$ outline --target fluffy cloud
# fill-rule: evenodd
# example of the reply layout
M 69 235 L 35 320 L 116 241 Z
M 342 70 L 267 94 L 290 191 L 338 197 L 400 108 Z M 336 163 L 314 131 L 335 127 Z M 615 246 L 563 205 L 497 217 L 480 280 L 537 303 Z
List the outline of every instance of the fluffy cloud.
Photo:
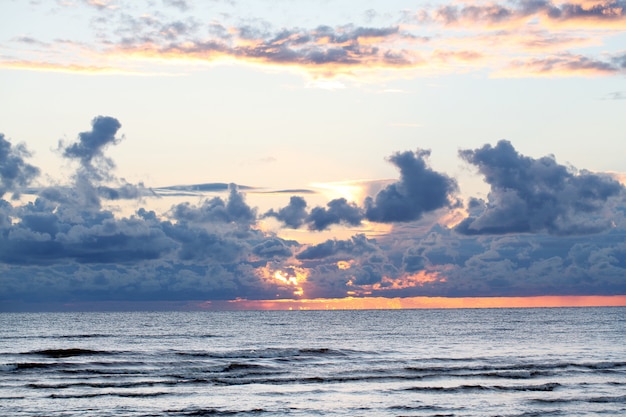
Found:
M 265 214 L 264 217 L 274 217 L 285 224 L 287 226 L 293 228 L 298 228 L 304 223 L 307 216 L 307 212 L 306 210 L 307 204 L 303 197 L 297 196 L 292 196 L 288 205 L 278 210 L 277 212 L 272 209 Z
M 236 184 L 230 184 L 229 189 L 229 198 L 225 201 L 219 197 L 208 200 L 204 200 L 200 206 L 194 206 L 186 202 L 174 206 L 171 211 L 171 216 L 175 219 L 182 222 L 203 223 L 210 222 L 233 223 L 248 225 L 252 223 L 256 220 L 256 211 L 247 205 L 245 201 L 244 195 L 239 192 Z
M 108 145 L 117 143 L 120 140 L 114 136 L 121 127 L 121 123 L 117 119 L 110 117 L 98 116 L 92 120 L 92 130 L 80 133 L 78 136 L 78 142 L 63 147 L 63 155 L 69 158 L 78 158 L 84 167 L 90 167 L 93 159 L 98 158 L 104 159 L 103 155 L 103 151 Z
M 388 186 L 377 194 L 375 198 L 368 198 L 365 203 L 366 211 L 366 216 L 370 221 L 385 222 L 410 221 L 419 219 L 423 214 L 444 207 L 452 207 L 454 203 L 451 199 L 451 195 L 457 191 L 457 185 L 455 180 L 430 168 L 427 163 L 430 151 L 421 150 L 414 152 L 405 152 L 397 153 L 388 159 L 399 168 L 401 176 L 399 181 Z
M 460 151 L 460 158 L 476 166 L 491 188 L 486 208 L 480 215 L 468 217 L 457 227 L 457 231 L 466 234 L 500 234 L 507 233 L 544 232 L 563 235 L 600 232 L 610 227 L 612 219 L 603 217 L 602 209 L 610 198 L 620 195 L 623 191 L 623 186 L 610 177 L 585 171 L 573 172 L 566 167 L 557 163 L 553 157 L 549 156 L 535 159 L 519 154 L 508 141 L 500 141 L 496 146 L 486 145 L 479 149 Z
M 307 221 L 311 230 L 322 230 L 327 229 L 330 225 L 343 223 L 348 225 L 355 226 L 359 225 L 363 217 L 362 210 L 354 203 L 350 203 L 344 198 L 338 198 L 327 203 L 327 208 L 317 207 L 313 208 L 307 218 Z
M 26 187 L 39 173 L 39 169 L 25 162 L 24 158 L 30 156 L 24 145 L 20 145 L 14 146 L 5 138 L 4 134 L 0 134 L 0 199 L 8 192 L 13 192 L 15 197 L 19 196 L 21 187 Z

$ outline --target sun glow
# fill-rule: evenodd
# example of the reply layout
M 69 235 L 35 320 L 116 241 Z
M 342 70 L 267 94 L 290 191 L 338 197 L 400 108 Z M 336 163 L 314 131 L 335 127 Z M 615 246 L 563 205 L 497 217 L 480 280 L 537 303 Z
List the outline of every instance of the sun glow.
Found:
M 276 286 L 279 291 L 276 295 L 278 298 L 282 296 L 281 291 L 289 291 L 291 296 L 300 297 L 304 295 L 304 291 L 303 284 L 307 281 L 308 275 L 308 269 L 296 266 L 285 266 L 278 268 L 268 263 L 265 267 L 257 268 L 257 275 L 270 286 Z
M 326 194 L 328 198 L 344 198 L 350 202 L 355 202 L 359 203 L 364 197 L 364 191 L 363 187 L 359 182 L 353 181 L 344 181 L 340 182 L 318 183 L 311 184 L 311 186 L 322 190 Z
M 354 261 L 352 260 L 348 261 L 338 261 L 337 264 L 337 268 L 341 270 L 346 270 L 351 268 Z

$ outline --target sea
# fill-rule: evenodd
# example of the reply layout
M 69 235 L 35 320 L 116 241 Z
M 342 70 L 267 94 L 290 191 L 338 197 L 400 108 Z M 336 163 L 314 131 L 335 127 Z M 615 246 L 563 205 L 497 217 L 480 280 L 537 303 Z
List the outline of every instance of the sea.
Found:
M 0 416 L 303 416 L 626 416 L 626 307 L 602 308 L 462 309 L 426 310 L 140 312 L 0 313 Z

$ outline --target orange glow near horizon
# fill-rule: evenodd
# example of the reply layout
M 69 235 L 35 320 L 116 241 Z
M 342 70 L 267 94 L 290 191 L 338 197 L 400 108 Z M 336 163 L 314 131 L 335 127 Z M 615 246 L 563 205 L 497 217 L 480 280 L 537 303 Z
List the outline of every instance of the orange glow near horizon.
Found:
M 327 299 L 308 299 L 250 300 L 240 299 L 222 302 L 208 302 L 198 307 L 210 309 L 251 310 L 356 310 L 379 309 L 444 309 L 467 308 L 534 308 L 557 307 L 595 307 L 626 306 L 626 295 L 617 295 L 613 296 L 543 296 L 521 297 L 462 297 L 458 298 L 438 297 L 418 297 L 396 298 L 374 297 L 354 297 Z

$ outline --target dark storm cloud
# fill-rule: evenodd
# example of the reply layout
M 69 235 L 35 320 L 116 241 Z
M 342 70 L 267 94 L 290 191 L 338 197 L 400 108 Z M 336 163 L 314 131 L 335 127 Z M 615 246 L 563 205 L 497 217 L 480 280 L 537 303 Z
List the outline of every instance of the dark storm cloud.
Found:
M 519 154 L 508 141 L 501 141 L 494 147 L 487 145 L 475 150 L 463 150 L 459 152 L 461 158 L 477 167 L 491 188 L 487 205 L 484 211 L 476 216 L 470 216 L 457 226 L 457 231 L 464 234 L 534 233 L 541 232 L 562 235 L 599 232 L 610 227 L 611 219 L 603 217 L 601 211 L 609 199 L 623 193 L 623 186 L 610 177 L 583 171 L 575 173 L 560 165 L 550 156 L 535 159 Z
M 345 224 L 353 226 L 359 226 L 363 218 L 363 210 L 354 203 L 350 203 L 344 198 L 340 198 L 329 201 L 326 208 L 322 207 L 316 207 L 312 209 L 306 219 L 310 229 L 319 231 L 324 230 L 335 224 Z
M 454 206 L 450 196 L 457 191 L 457 185 L 454 179 L 433 170 L 428 166 L 427 161 L 430 151 L 420 150 L 414 152 L 403 152 L 394 154 L 389 160 L 400 169 L 400 180 L 388 186 L 382 190 L 373 198 L 368 198 L 365 202 L 365 215 L 368 220 L 379 222 L 403 222 L 417 220 L 421 218 L 423 214 L 441 208 Z
M 280 209 L 276 213 L 273 209 L 264 214 L 264 217 L 273 217 L 282 222 L 287 226 L 296 229 L 300 227 L 304 222 L 307 216 L 307 210 L 306 212 L 307 203 L 302 197 L 296 196 L 292 196 L 288 205 Z
M 27 186 L 35 177 L 39 175 L 39 169 L 25 162 L 24 158 L 31 156 L 24 145 L 20 145 L 14 146 L 5 138 L 4 134 L 0 133 L 0 199 L 8 192 L 12 192 L 16 198 L 19 196 L 21 188 Z

